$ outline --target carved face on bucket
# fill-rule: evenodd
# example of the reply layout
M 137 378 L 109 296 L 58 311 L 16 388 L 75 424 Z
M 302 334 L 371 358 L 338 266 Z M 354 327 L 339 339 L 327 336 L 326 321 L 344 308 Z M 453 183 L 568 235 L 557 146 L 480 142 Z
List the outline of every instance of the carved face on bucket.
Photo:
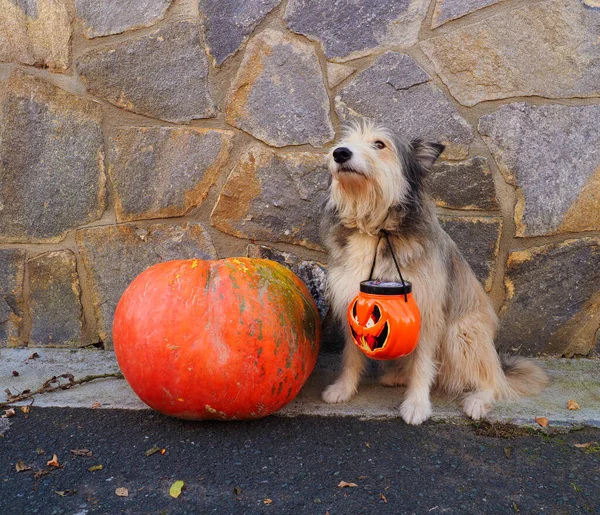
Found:
M 356 342 L 363 350 L 372 351 L 383 348 L 388 340 L 390 326 L 387 317 L 383 317 L 382 310 L 380 306 L 376 303 L 372 305 L 361 303 L 356 300 L 352 308 L 352 314 L 355 324 L 351 325 L 352 335 Z
M 413 351 L 417 344 L 420 330 L 420 313 L 411 293 L 397 295 L 393 294 L 371 294 L 361 291 L 357 297 L 350 303 L 347 314 L 350 330 L 354 342 L 364 354 L 373 359 L 394 359 L 408 354 Z M 361 289 L 364 284 L 373 281 L 367 281 L 361 284 Z

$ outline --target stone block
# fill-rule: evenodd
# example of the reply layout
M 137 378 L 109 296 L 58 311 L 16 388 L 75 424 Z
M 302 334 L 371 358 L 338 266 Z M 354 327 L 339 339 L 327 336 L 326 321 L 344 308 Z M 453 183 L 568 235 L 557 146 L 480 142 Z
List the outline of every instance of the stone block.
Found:
M 432 21 L 432 28 L 434 29 L 449 21 L 460 18 L 475 11 L 501 2 L 503 0 L 437 0 L 435 6 Z
M 248 133 L 270 145 L 278 147 L 309 143 L 318 148 L 335 137 L 329 115 L 330 105 L 319 62 L 312 45 L 275 30 L 267 29 L 249 41 L 241 66 L 233 84 L 226 110 L 226 119 L 228 123 Z
M 506 299 L 501 311 L 501 321 L 497 344 L 500 350 L 530 355 L 546 354 L 571 356 L 576 354 L 587 355 L 595 346 L 595 334 L 599 326 L 598 314 L 600 310 L 600 238 L 581 238 L 513 252 L 509 255 L 505 277 Z
M 129 0 L 125 3 L 121 0 L 75 0 L 77 16 L 81 21 L 84 29 L 83 34 L 87 39 L 121 33 L 133 29 L 152 26 L 163 18 L 173 0 Z
M 291 30 L 320 43 L 327 58 L 339 61 L 353 59 L 367 55 L 379 48 L 388 46 L 403 47 L 410 47 L 417 41 L 419 29 L 427 11 L 429 0 L 372 0 L 368 2 L 358 2 L 354 0 L 337 0 L 333 1 L 311 0 L 289 0 L 285 18 Z
M 23 305 L 23 295 L 25 260 L 25 252 L 18 250 L 6 250 L 0 249 L 0 347 L 15 346 L 19 344 L 20 331 L 22 327 Z
M 102 128 L 102 111 L 98 103 L 70 94 L 41 79 L 16 71 L 10 78 L 3 108 L 3 116 L 0 128 L 0 242 L 59 242 L 68 231 L 100 218 L 105 208 L 104 140 Z
M 523 96 L 538 96 L 548 98 L 596 97 L 600 95 L 600 56 L 598 11 L 573 0 L 548 0 L 513 9 L 419 43 L 432 62 L 438 74 L 456 99 L 465 106 L 471 106 L 484 101 Z
M 476 210 L 498 210 L 499 208 L 492 175 L 485 157 L 475 156 L 465 161 L 459 162 L 438 161 L 429 172 L 427 180 L 430 193 L 438 206 L 455 209 Z
M 302 152 L 279 154 L 256 144 L 244 153 L 223 188 L 211 216 L 211 223 L 221 231 L 240 237 L 274 242 L 278 241 L 301 245 L 314 249 L 321 249 L 319 235 L 320 213 L 327 197 L 329 176 L 324 155 Z
M 504 106 L 480 120 L 479 131 L 483 136 L 507 182 L 517 187 L 517 204 L 515 209 L 516 236 L 537 236 L 561 233 L 600 230 L 600 121 L 600 106 L 533 105 L 525 103 L 516 103 Z
M 208 84 L 208 62 L 196 21 L 184 20 L 166 25 L 149 34 L 132 38 L 120 43 L 114 43 L 86 52 L 77 59 L 77 69 L 89 92 L 121 108 L 147 116 L 173 122 L 188 122 L 193 119 L 210 118 L 216 115 L 216 109 L 210 94 Z
M 440 221 L 443 228 L 456 243 L 463 256 L 473 270 L 477 278 L 487 291 L 491 290 L 502 227 L 502 219 L 498 217 L 462 217 L 440 216 Z
M 182 216 L 201 204 L 228 158 L 232 146 L 233 132 L 216 129 L 157 127 L 133 127 L 119 130 L 110 140 L 109 157 L 109 175 L 114 186 L 116 215 L 119 222 L 125 221 Z
M 11 62 L 47 68 L 53 71 L 62 72 L 69 68 L 71 53 L 72 23 L 73 14 L 70 2 L 66 0 L 0 0 L 0 62 Z
M 281 0 L 199 0 L 199 8 L 204 21 L 207 42 L 210 53 L 218 64 L 222 64 L 229 56 L 234 54 L 268 13 L 280 4 Z
M 80 299 L 81 291 L 77 272 L 75 255 L 69 250 L 49 252 L 35 257 L 28 261 L 29 278 L 29 303 L 31 318 L 31 330 L 29 338 L 29 346 L 74 347 L 80 347 L 82 336 L 82 309 Z

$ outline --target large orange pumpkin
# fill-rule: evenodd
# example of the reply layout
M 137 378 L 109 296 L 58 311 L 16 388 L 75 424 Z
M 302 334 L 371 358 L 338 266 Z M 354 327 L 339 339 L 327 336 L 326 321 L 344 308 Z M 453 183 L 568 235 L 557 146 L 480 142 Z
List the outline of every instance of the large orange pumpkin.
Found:
M 113 338 L 116 356 L 122 372 L 136 394 L 148 405 L 161 413 L 187 419 L 218 419 L 227 420 L 261 418 L 279 409 L 294 399 L 313 369 L 317 358 L 320 335 L 320 320 L 315 304 L 304 284 L 288 269 L 273 261 L 261 259 L 230 258 L 216 261 L 188 260 L 164 262 L 151 267 L 138 276 L 129 286 L 118 303 L 114 319 Z

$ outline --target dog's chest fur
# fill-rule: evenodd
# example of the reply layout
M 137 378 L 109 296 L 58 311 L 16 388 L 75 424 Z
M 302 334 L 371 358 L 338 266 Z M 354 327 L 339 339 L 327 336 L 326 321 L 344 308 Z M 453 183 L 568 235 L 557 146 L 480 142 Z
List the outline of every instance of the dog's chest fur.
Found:
M 354 230 L 347 235 L 342 245 L 332 239 L 328 240 L 330 256 L 328 287 L 334 309 L 337 315 L 341 317 L 345 316 L 345 310 L 359 290 L 360 282 L 369 279 L 376 246 L 378 250 L 376 264 L 373 275 L 374 279 L 396 281 L 400 279 L 397 272 L 386 241 L 383 237 L 377 246 L 379 238 Z M 395 235 L 391 235 L 390 239 L 404 279 L 412 282 L 415 298 L 419 304 L 428 303 L 429 296 L 437 294 L 435 285 L 430 284 L 431 268 L 434 264 L 433 256 L 426 256 L 422 245 L 417 240 Z

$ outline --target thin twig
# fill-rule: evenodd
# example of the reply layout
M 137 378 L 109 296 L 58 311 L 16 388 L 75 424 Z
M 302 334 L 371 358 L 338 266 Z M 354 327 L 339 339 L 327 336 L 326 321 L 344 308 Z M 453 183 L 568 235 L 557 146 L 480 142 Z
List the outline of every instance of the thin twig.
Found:
M 83 384 L 97 379 L 114 378 L 123 379 L 123 375 L 119 372 L 116 373 L 94 375 L 89 375 L 77 380 L 75 380 L 72 374 L 63 374 L 59 376 L 54 376 L 46 381 L 44 383 L 41 387 L 33 391 L 26 391 L 17 395 L 12 395 L 8 389 L 6 391 L 8 398 L 6 402 L 0 403 L 0 409 L 20 401 L 32 398 L 35 395 L 47 393 L 60 390 L 65 390 L 77 385 Z M 64 378 L 69 380 L 69 382 L 61 384 L 58 378 Z

